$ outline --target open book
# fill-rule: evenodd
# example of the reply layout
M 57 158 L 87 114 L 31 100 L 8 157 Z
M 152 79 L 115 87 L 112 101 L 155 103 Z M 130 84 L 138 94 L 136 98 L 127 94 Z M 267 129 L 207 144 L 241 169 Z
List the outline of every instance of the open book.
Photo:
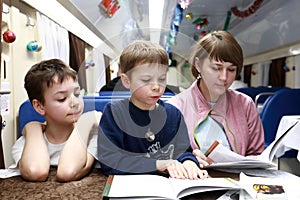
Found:
M 240 188 L 238 182 L 230 178 L 209 178 L 202 180 L 177 179 L 173 178 L 168 178 L 163 176 L 157 175 L 115 175 L 109 177 L 103 192 L 103 199 L 171 199 L 179 199 L 188 195 L 198 193 L 209 191 L 220 190 L 239 190 Z
M 209 165 L 204 168 L 222 169 L 227 168 L 243 169 L 260 168 L 265 169 L 275 167 L 277 166 L 272 162 L 276 151 L 280 148 L 285 137 L 290 131 L 298 122 L 298 120 L 278 138 L 271 143 L 260 155 L 255 158 L 247 157 L 240 155 L 228 149 L 221 144 L 217 141 L 214 142 L 205 154 L 213 162 Z

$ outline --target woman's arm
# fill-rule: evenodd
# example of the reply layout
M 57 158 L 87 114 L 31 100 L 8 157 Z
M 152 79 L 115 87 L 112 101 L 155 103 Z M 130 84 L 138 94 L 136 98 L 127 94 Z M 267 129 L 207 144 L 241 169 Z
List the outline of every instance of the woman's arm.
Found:
M 250 102 L 248 107 L 247 114 L 247 118 L 250 136 L 248 145 L 246 153 L 246 156 L 254 156 L 258 155 L 262 153 L 264 149 L 264 131 L 263 127 L 259 113 L 256 108 L 254 102 Z
M 63 182 L 75 180 L 79 179 L 88 173 L 92 166 L 94 162 L 94 158 L 87 150 L 88 143 L 89 141 L 90 133 L 93 128 L 98 127 L 101 116 L 101 112 L 94 111 L 90 111 L 83 114 L 75 125 L 74 129 L 66 143 L 61 153 L 60 159 L 58 164 L 57 175 L 57 179 Z
M 21 174 L 24 179 L 32 181 L 45 181 L 48 176 L 50 165 L 50 160 L 48 150 L 43 134 L 43 125 L 39 122 L 30 122 L 25 125 L 22 131 L 23 135 L 25 138 L 25 143 L 21 158 L 18 163 Z

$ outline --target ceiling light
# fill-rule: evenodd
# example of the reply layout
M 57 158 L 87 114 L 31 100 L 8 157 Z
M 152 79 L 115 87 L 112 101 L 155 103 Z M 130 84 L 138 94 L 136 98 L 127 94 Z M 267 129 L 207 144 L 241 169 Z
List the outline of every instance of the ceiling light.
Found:
M 160 37 L 161 27 L 163 14 L 164 6 L 164 0 L 149 0 L 149 21 L 150 37 L 151 41 L 155 43 L 159 43 Z M 152 30 L 154 29 L 159 29 L 157 30 Z
M 296 55 L 300 54 L 300 49 L 298 48 L 293 48 L 289 49 L 289 50 L 292 55 Z

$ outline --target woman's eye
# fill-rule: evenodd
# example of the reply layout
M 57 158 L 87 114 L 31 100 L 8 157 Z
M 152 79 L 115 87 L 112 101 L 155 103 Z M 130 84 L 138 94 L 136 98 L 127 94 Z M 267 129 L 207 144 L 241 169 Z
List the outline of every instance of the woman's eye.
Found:
M 236 71 L 235 67 L 234 69 L 228 69 L 228 71 L 232 72 L 236 72 Z
M 143 79 L 142 82 L 146 83 L 150 82 L 150 79 Z
M 219 68 L 215 66 L 210 67 L 213 69 L 211 70 L 218 71 L 219 71 Z

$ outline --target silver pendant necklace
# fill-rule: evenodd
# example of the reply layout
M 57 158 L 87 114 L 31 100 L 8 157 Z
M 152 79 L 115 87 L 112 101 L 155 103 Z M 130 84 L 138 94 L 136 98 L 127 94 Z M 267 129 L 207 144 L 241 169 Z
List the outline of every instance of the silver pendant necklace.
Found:
M 149 127 L 145 135 L 145 138 L 150 142 L 154 141 L 155 137 L 155 135 L 150 129 Z

